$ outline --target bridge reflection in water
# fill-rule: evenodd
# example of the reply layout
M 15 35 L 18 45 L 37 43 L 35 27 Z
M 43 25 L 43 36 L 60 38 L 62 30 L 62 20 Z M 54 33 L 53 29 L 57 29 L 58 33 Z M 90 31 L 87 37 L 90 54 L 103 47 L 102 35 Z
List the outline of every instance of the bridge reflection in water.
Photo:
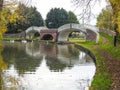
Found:
M 84 52 L 83 52 L 78 49 L 73 45 L 72 44 L 68 45 L 60 45 L 48 43 L 41 43 L 37 42 L 25 43 L 16 42 L 14 43 L 4 42 L 4 48 L 2 53 L 4 61 L 4 62 L 8 64 L 8 66 L 7 70 L 4 70 L 2 74 L 3 80 L 2 89 L 0 90 L 10 90 L 8 89 L 17 90 L 64 90 L 68 89 L 71 90 L 87 90 L 90 85 L 96 70 L 95 65 L 91 57 Z

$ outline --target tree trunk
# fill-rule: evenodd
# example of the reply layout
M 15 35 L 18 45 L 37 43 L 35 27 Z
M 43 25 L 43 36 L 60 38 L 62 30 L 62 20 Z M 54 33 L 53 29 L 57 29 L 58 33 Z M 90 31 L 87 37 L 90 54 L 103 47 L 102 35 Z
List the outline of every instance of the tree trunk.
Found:
M 116 48 L 117 40 L 118 32 L 117 34 L 118 24 L 115 24 L 114 26 L 114 30 L 116 33 L 116 35 L 114 37 L 114 45 Z

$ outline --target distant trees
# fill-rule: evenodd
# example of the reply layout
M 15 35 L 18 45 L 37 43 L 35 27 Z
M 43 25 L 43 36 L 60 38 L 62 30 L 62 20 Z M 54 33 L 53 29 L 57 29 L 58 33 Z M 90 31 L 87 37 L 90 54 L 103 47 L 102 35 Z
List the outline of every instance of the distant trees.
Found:
M 97 26 L 103 29 L 108 30 L 113 30 L 113 23 L 112 10 L 111 6 L 106 6 L 106 8 L 102 10 L 102 12 L 98 15 L 97 20 Z
M 52 8 L 48 13 L 46 17 L 45 23 L 46 21 L 46 26 L 49 28 L 57 28 L 65 24 L 70 23 L 79 23 L 77 19 L 77 18 L 74 13 L 70 11 L 71 12 L 67 12 L 65 9 L 61 8 Z
M 5 32 L 7 29 L 7 33 L 18 33 L 27 29 L 28 27 L 33 26 L 44 26 L 44 21 L 41 15 L 37 10 L 36 8 L 31 6 L 32 7 L 28 7 L 22 3 L 19 3 L 19 5 L 15 7 L 14 7 L 15 5 L 15 1 L 13 0 L 14 3 L 13 4 L 11 0 L 10 5 L 12 5 L 14 8 L 12 9 L 8 6 L 7 5 L 2 8 L 3 9 L 1 13 L 0 11 L 1 15 L 0 18 L 1 22 L 0 23 L 0 27 L 2 27 L 1 29 Z M 55 9 L 51 9 L 49 13 L 48 11 L 48 14 L 47 14 L 45 22 L 46 22 L 46 26 L 49 28 L 57 28 L 65 24 L 70 23 L 79 23 L 75 14 L 72 12 L 71 11 L 67 12 L 65 9 L 61 8 L 53 8 Z M 3 24 L 4 26 L 4 27 L 2 26 Z M 8 5 L 8 2 L 7 3 Z
M 68 14 L 68 23 L 79 23 L 79 22 L 76 15 L 71 11 L 69 11 Z
M 83 7 L 83 9 L 84 9 L 82 14 L 79 15 L 82 17 L 83 17 L 87 15 L 88 17 L 89 18 L 91 14 L 92 7 L 95 3 L 96 5 L 96 1 L 101 1 L 99 0 L 72 0 L 74 4 L 74 6 L 79 7 Z M 119 19 L 120 13 L 120 0 L 105 0 L 109 2 L 112 7 L 113 19 L 113 24 L 117 24 L 118 26 L 118 30 L 120 33 L 120 17 Z M 6 1 L 4 0 L 0 0 L 0 12 L 2 9 L 3 5 L 3 1 Z M 28 4 L 33 0 L 19 0 L 22 1 L 24 3 Z
M 63 9 L 58 8 L 54 8 L 53 10 L 53 8 L 48 12 L 45 22 L 46 22 L 46 26 L 49 28 L 58 28 L 58 27 L 63 25 L 67 23 L 68 22 L 67 19 L 68 14 L 67 16 L 67 11 L 62 8 Z
M 40 13 L 39 13 L 35 7 L 26 7 L 25 5 L 20 3 L 18 7 L 14 12 L 13 14 L 17 13 L 16 14 L 18 15 L 18 19 L 17 17 L 15 22 L 9 22 L 8 25 L 8 33 L 14 33 L 26 30 L 28 27 L 33 26 L 43 26 L 44 24 L 44 22 L 42 17 Z
M 27 7 L 27 6 L 21 3 L 20 2 L 18 6 L 17 3 L 18 3 L 17 0 L 5 0 L 7 1 L 3 0 L 1 0 L 0 3 L 1 10 L 0 11 L 0 36 L 2 36 L 2 33 L 6 31 L 7 29 L 7 33 L 17 33 L 25 30 L 29 27 L 33 25 L 36 26 L 42 26 L 44 25 L 44 21 L 41 15 L 37 10 L 36 8 L 31 6 L 32 7 Z M 4 3 L 3 5 L 3 1 L 4 1 Z

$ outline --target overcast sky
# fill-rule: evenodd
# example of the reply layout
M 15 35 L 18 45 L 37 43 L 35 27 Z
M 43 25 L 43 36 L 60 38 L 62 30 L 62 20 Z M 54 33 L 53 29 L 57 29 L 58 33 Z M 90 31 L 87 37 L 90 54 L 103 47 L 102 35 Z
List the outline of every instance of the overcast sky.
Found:
M 33 0 L 33 5 L 37 7 L 38 10 L 41 14 L 44 19 L 45 19 L 47 14 L 50 10 L 51 8 L 55 8 L 55 7 L 59 8 L 63 8 L 67 11 L 73 11 L 78 18 L 79 19 L 78 15 L 80 14 L 80 9 L 75 10 L 75 6 L 73 6 L 73 2 L 72 4 L 71 0 Z M 102 2 L 101 3 L 97 3 L 93 8 L 92 10 L 93 12 L 96 16 L 101 12 L 102 8 L 104 8 L 106 5 L 105 0 L 101 0 Z M 95 25 L 96 23 L 96 19 L 92 19 L 90 23 L 90 24 Z

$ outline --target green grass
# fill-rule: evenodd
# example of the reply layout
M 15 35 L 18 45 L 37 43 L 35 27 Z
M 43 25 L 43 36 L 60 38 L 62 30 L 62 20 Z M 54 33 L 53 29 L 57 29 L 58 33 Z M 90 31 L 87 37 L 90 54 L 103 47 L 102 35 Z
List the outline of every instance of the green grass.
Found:
M 70 39 L 67 41 L 71 42 L 75 42 L 73 43 L 78 42 L 83 42 L 87 41 L 83 38 L 69 38 Z
M 22 40 L 32 40 L 30 39 L 18 38 L 3 38 L 3 42 L 4 41 L 17 40 L 15 41 L 19 40 L 17 41 Z M 31 39 L 37 41 L 40 39 L 38 38 L 33 38 L 35 39 Z
M 7 41 L 14 40 L 18 40 L 20 38 L 3 38 L 3 41 Z
M 108 52 L 112 49 L 110 48 L 116 48 L 114 47 L 113 47 L 112 42 L 112 37 L 111 37 L 107 35 L 101 34 L 100 39 L 98 44 L 94 43 L 96 42 L 92 42 L 88 41 L 90 42 L 77 43 L 77 44 L 89 49 L 89 50 L 93 52 L 96 57 L 96 61 L 97 65 L 96 64 L 97 69 L 94 79 L 92 82 L 92 84 L 90 88 L 90 90 L 109 90 L 112 82 L 111 78 L 111 74 L 107 71 L 105 61 L 103 57 L 102 55 L 101 57 L 101 54 L 93 48 L 95 44 L 97 47 L 97 48 L 108 51 Z M 111 41 L 103 45 L 102 43 L 103 39 L 102 37 L 103 37 L 107 38 Z M 112 53 L 110 54 L 114 53 L 114 55 L 116 55 L 115 53 L 117 53 L 120 49 L 118 50 L 117 51 L 118 47 L 115 51 L 115 49 L 109 53 Z
M 97 59 L 96 58 L 97 68 L 96 74 L 92 83 L 91 89 L 89 90 L 109 90 L 110 88 L 111 82 L 112 82 L 111 78 L 111 74 L 107 71 L 104 58 L 99 54 L 99 52 L 93 50 L 94 53 Z
M 105 64 L 103 57 L 99 54 L 100 53 L 96 51 L 92 48 L 94 43 L 93 44 L 91 43 L 88 44 L 87 42 L 84 44 L 78 44 L 81 45 L 87 48 L 93 52 L 96 57 L 96 59 L 97 67 L 96 65 L 97 69 L 94 79 L 90 88 L 90 90 L 109 90 L 111 83 L 111 77 L 110 79 L 111 75 L 111 74 L 107 72 Z M 88 45 L 85 45 L 86 44 Z
M 113 44 L 113 38 L 111 36 L 104 34 L 102 34 L 100 35 L 108 39 L 110 41 L 105 44 L 99 46 L 101 47 L 98 48 L 105 50 L 111 55 L 115 58 L 119 60 L 120 60 L 120 47 L 114 47 Z

